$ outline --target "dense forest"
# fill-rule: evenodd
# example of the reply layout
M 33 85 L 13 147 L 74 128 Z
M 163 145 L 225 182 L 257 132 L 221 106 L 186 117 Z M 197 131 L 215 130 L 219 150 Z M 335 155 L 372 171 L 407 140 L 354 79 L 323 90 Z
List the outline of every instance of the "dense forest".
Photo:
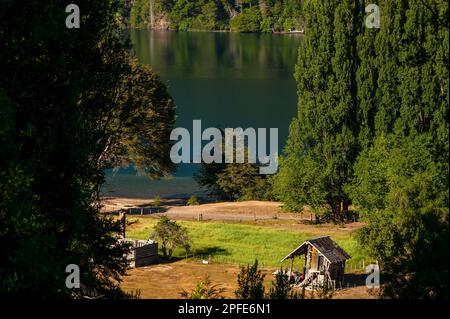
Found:
M 297 30 L 303 29 L 303 20 L 301 12 L 301 0 L 135 0 L 130 2 L 130 22 L 132 27 L 139 28 L 169 29 L 180 30 L 228 30 L 240 32 L 271 32 Z

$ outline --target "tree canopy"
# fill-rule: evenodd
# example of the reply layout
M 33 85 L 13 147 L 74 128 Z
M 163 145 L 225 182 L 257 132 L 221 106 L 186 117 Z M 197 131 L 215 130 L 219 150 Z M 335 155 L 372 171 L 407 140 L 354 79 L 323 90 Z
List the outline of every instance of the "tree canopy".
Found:
M 132 27 L 141 28 L 188 30 L 192 29 L 213 30 L 229 30 L 241 32 L 267 32 L 278 31 L 301 30 L 303 26 L 302 5 L 302 0 L 149 0 L 136 0 L 131 8 L 130 23 Z
M 308 204 L 319 217 L 326 216 L 335 221 L 345 220 L 346 211 L 351 204 L 367 222 L 359 234 L 359 242 L 380 264 L 384 283 L 382 293 L 384 297 L 405 298 L 436 298 L 448 296 L 448 227 L 449 205 L 448 194 L 449 172 L 448 157 L 449 151 L 448 30 L 448 5 L 446 1 L 394 1 L 380 0 L 381 23 L 379 29 L 370 29 L 364 25 L 366 1 L 353 0 L 320 2 L 311 0 L 304 3 L 305 25 L 305 37 L 300 46 L 295 75 L 299 97 L 298 115 L 291 123 L 289 137 L 274 185 L 274 192 L 288 210 L 300 211 Z

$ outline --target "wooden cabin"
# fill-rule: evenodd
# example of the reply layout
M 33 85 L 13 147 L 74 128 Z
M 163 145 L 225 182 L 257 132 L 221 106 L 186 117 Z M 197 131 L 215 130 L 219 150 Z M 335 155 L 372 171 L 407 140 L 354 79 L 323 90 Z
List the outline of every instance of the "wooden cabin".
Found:
M 137 267 L 147 266 L 155 263 L 158 259 L 158 242 L 149 240 L 148 241 L 144 240 L 136 240 L 125 238 L 127 239 L 120 239 L 123 241 L 132 244 L 131 248 L 131 252 L 128 254 L 127 259 L 130 267 L 134 268 Z
M 296 248 L 280 261 L 290 260 L 289 276 L 291 277 L 293 273 L 293 268 L 294 258 L 304 256 L 305 263 L 302 276 L 299 277 L 302 279 L 296 282 L 297 286 L 312 289 L 322 287 L 326 284 L 328 288 L 342 287 L 344 279 L 345 261 L 352 257 L 340 247 L 329 236 L 312 239 L 306 241 Z

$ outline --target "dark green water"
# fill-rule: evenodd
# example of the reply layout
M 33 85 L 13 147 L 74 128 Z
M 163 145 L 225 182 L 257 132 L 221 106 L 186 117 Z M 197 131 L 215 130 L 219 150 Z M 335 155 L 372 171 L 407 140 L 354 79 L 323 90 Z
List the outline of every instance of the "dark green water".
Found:
M 296 111 L 297 104 L 295 83 L 293 75 L 300 35 L 248 34 L 201 32 L 183 32 L 132 30 L 131 35 L 134 50 L 140 62 L 149 64 L 167 84 L 177 106 L 177 125 L 192 130 L 192 119 L 202 119 L 202 129 L 212 126 L 220 128 L 231 127 L 278 128 L 279 140 L 279 147 L 281 151 L 287 137 L 289 124 Z M 115 173 L 108 172 L 105 192 L 112 195 L 134 197 L 151 197 L 157 195 L 165 197 L 187 196 L 200 190 L 193 180 L 192 175 L 198 167 L 194 164 L 182 164 L 170 180 L 150 181 L 143 176 L 137 176 L 132 168 L 122 169 Z

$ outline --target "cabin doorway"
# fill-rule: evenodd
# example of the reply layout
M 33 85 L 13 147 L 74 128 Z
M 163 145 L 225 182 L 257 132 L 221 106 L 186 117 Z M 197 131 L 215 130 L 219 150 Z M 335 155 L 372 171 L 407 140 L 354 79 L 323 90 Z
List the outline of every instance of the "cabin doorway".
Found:
M 324 256 L 319 255 L 318 257 L 317 266 L 317 270 L 320 271 L 322 270 L 324 262 Z

